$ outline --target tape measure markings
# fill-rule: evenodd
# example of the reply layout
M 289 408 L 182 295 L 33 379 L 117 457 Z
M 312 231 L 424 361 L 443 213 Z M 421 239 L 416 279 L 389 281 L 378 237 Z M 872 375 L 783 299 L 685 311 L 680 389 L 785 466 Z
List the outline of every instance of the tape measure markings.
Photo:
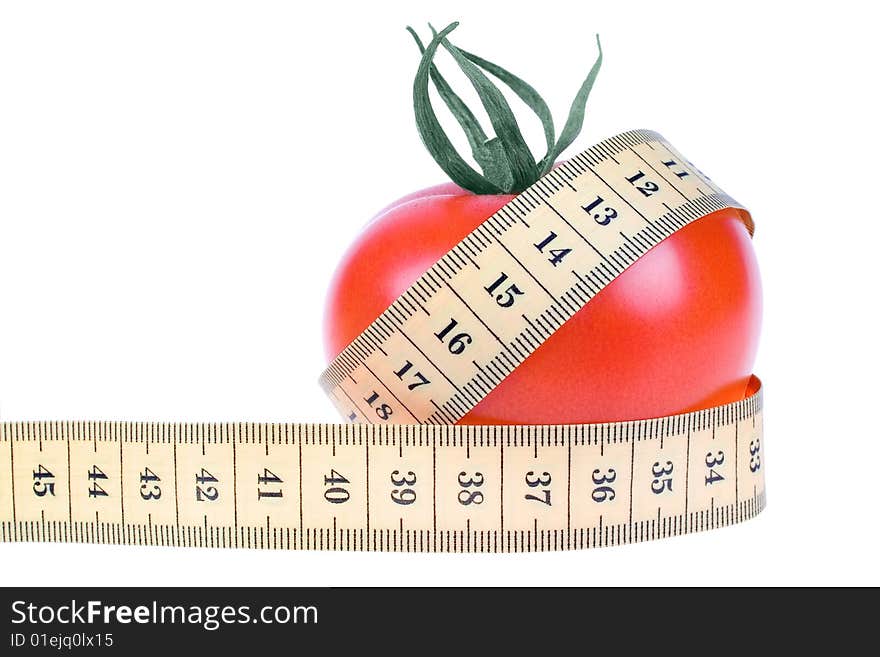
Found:
M 0 447 L 13 466 L 11 479 L 0 482 L 0 539 L 5 540 L 64 540 L 116 543 L 327 549 L 461 550 L 468 549 L 515 551 L 617 544 L 728 524 L 756 514 L 764 505 L 761 430 L 762 405 L 760 389 L 744 401 L 678 416 L 631 422 L 590 425 L 528 426 L 213 424 L 168 424 L 112 422 L 8 422 L 0 424 Z
M 433 402 L 449 415 L 459 417 L 484 396 L 574 312 L 552 305 L 545 311 L 537 314 L 533 319 L 525 318 L 527 323 L 519 335 L 506 342 L 500 339 L 483 318 L 462 297 L 452 284 L 446 283 L 463 309 L 477 318 L 491 338 L 502 344 L 502 348 L 495 356 L 475 365 L 477 372 L 466 382 L 454 381 L 447 368 L 438 366 L 435 358 L 428 356 L 424 344 L 418 344 L 411 336 L 412 331 L 398 329 L 428 362 L 435 371 L 454 384 L 457 392 L 442 405 L 432 398 Z M 413 315 L 397 316 L 398 308 L 391 307 L 385 316 L 378 319 L 371 328 L 381 329 L 380 335 L 372 335 L 369 329 L 362 335 L 367 343 L 352 344 L 350 353 L 336 362 L 341 371 L 327 373 L 324 384 L 344 388 L 345 376 L 356 382 L 354 375 L 376 350 L 396 332 L 395 328 L 411 319 Z M 676 216 L 665 229 L 671 232 L 714 210 L 729 207 L 730 201 L 710 198 L 706 205 L 691 202 L 679 209 L 683 217 Z M 571 294 L 582 304 L 635 260 L 635 256 L 622 251 L 622 264 L 614 264 L 604 281 L 595 274 L 591 283 L 581 287 L 579 280 Z M 425 422 L 439 422 L 443 419 L 436 410 L 433 415 L 417 418 Z M 518 339 L 530 343 L 527 349 L 514 351 Z M 439 282 L 434 280 L 435 274 L 431 273 L 425 277 L 436 284 L 433 297 L 440 289 Z M 653 245 L 641 236 L 636 237 L 643 243 L 642 253 Z M 371 416 L 359 407 L 365 421 L 373 422 Z M 381 385 L 384 381 L 373 372 L 369 375 Z M 349 399 L 358 396 L 345 391 Z M 347 360 L 355 353 L 358 360 Z M 445 274 L 440 267 L 440 277 Z M 430 303 L 431 296 L 424 303 Z
M 452 426 L 586 303 L 650 248 L 690 222 L 722 208 L 736 208 L 751 231 L 750 216 L 654 132 L 635 131 L 611 138 L 559 166 L 490 217 L 441 258 L 339 355 L 320 379 L 342 415 L 358 425 L 222 423 L 0 422 L 0 460 L 9 457 L 9 478 L 0 477 L 0 539 L 319 549 L 387 549 L 413 551 L 515 551 L 612 545 L 729 524 L 753 516 L 765 506 L 761 387 L 755 378 L 744 401 L 676 416 L 609 424 L 543 426 Z
M 586 302 L 652 246 L 686 224 L 714 210 L 739 205 L 718 191 L 707 197 L 698 183 L 694 198 L 690 198 L 679 188 L 684 177 L 693 176 L 715 190 L 714 184 L 705 179 L 655 133 L 638 130 L 610 140 L 560 166 L 483 223 L 433 266 L 332 363 L 321 379 L 326 389 L 343 388 L 346 377 L 355 382 L 354 372 L 360 371 L 377 350 L 387 357 L 389 351 L 382 347 L 394 334 L 401 334 L 420 354 L 434 372 L 453 384 L 455 391 L 438 400 L 432 395 L 417 409 L 404 404 L 376 368 L 366 373 L 370 383 L 386 388 L 404 412 L 421 422 L 444 423 L 460 418 Z M 547 208 L 601 259 L 592 268 L 570 269 L 576 283 L 557 283 L 556 290 L 527 264 L 519 248 L 531 241 L 523 238 L 508 243 L 502 238 L 520 224 L 530 229 L 533 224 L 525 220 L 543 207 Z M 515 324 L 519 331 L 501 336 L 503 326 L 510 321 L 494 308 L 479 308 L 454 282 L 471 266 L 481 272 L 480 260 L 497 244 L 505 254 L 493 254 L 489 261 L 496 266 L 499 260 L 523 271 L 553 303 L 532 307 L 534 317 L 519 313 L 525 324 Z M 646 224 L 631 235 L 621 229 L 608 248 L 600 248 L 549 199 L 565 187 L 580 194 L 572 182 L 589 173 L 624 202 Z M 445 288 L 456 298 L 445 303 L 446 311 L 457 308 L 474 319 L 500 348 L 481 348 L 462 374 L 462 362 L 438 364 L 438 353 L 429 355 L 430 348 L 422 338 L 431 338 L 431 330 L 408 331 L 403 328 L 421 311 L 430 317 L 432 313 L 426 308 Z M 685 201 L 674 207 L 664 200 L 660 214 L 652 222 L 637 206 L 599 173 L 598 166 L 609 159 L 620 169 L 624 153 L 632 157 L 638 173 L 627 179 L 633 186 L 646 175 L 641 169 L 650 169 Z M 664 173 L 637 150 L 639 146 L 656 153 L 660 145 L 671 158 L 663 162 L 672 173 Z M 354 401 L 360 397 L 361 389 L 344 391 L 351 403 L 350 408 L 361 421 L 374 422 L 370 412 Z M 646 198 L 665 189 L 649 180 L 641 191 Z M 590 208 L 568 198 L 566 209 L 586 210 Z M 626 216 L 609 207 L 625 226 Z M 498 281 L 506 280 L 505 266 L 495 267 L 503 272 Z M 452 317 L 451 328 L 459 326 L 454 312 Z M 391 416 L 395 408 L 383 404 Z M 602 237 L 595 226 L 589 226 L 597 236 Z M 470 333 L 460 333 L 465 337 L 474 341 Z M 480 286 L 464 285 L 466 291 Z M 552 229 L 549 236 L 558 236 Z

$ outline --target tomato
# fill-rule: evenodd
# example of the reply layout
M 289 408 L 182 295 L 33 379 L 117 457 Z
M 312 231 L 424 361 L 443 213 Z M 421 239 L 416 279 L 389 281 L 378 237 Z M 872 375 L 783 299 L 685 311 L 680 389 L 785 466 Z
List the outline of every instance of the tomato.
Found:
M 680 413 L 742 399 L 749 389 L 761 318 L 760 278 L 747 227 L 735 210 L 723 210 L 697 220 L 661 242 L 610 283 L 459 421 L 466 424 L 533 423 L 581 423 L 632 420 Z M 324 321 L 324 341 L 328 360 L 335 357 L 432 265 L 488 217 L 547 172 L 581 129 L 586 103 L 604 58 L 597 35 L 598 56 L 577 94 L 557 140 L 550 110 L 532 86 L 499 66 L 455 47 L 448 39 L 457 22 L 434 34 L 426 46 L 413 29 L 409 30 L 422 54 L 412 90 L 416 127 L 428 152 L 453 181 L 403 197 L 379 213 L 347 252 L 330 286 Z M 450 54 L 477 91 L 495 134 L 490 139 L 473 113 L 439 73 L 433 58 L 441 46 Z M 533 156 L 502 93 L 481 70 L 502 82 L 533 111 L 543 124 L 548 150 L 543 158 Z M 458 153 L 432 110 L 429 81 L 463 130 L 482 173 L 475 171 Z
M 757 263 L 747 229 L 735 211 L 718 211 L 689 225 L 658 244 L 591 300 L 459 421 L 464 424 L 534 423 L 578 423 L 633 420 L 673 414 L 740 400 L 745 396 L 756 354 L 761 317 L 761 289 Z M 465 236 L 513 197 L 509 195 L 476 195 L 449 183 L 404 197 L 378 214 L 351 246 L 337 270 L 329 288 L 324 321 L 324 342 L 327 359 L 334 358 L 412 283 Z

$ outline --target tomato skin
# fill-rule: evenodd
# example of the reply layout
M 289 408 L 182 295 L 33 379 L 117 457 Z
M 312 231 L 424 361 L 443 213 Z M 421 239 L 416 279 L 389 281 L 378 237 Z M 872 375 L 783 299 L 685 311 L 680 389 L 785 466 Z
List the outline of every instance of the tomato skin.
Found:
M 693 223 L 658 244 L 591 300 L 458 422 L 462 424 L 506 424 L 581 423 L 632 420 L 675 414 L 739 400 L 745 396 L 757 349 L 762 309 L 759 271 L 747 228 L 735 211 L 718 211 Z M 324 343 L 328 361 L 335 357 L 412 283 L 465 236 L 513 197 L 509 196 L 477 196 L 448 183 L 415 193 L 388 206 L 373 219 L 344 256 L 330 285 L 324 319 Z

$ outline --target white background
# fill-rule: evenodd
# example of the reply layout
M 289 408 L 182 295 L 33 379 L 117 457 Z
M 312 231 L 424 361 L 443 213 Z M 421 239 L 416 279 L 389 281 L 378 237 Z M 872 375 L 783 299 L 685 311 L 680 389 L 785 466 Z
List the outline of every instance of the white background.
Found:
M 422 148 L 412 118 L 411 83 L 419 58 L 403 26 L 461 19 L 456 42 L 515 71 L 543 92 L 560 122 L 595 53 L 594 32 L 601 33 L 606 56 L 577 148 L 636 126 L 658 130 L 753 212 L 765 291 L 765 324 L 756 372 L 765 380 L 769 507 L 759 518 L 734 528 L 622 548 L 560 554 L 477 556 L 268 552 L 36 544 L 0 545 L 0 583 L 21 585 L 80 584 L 340 585 L 345 584 L 880 584 L 876 553 L 880 429 L 875 422 L 878 364 L 877 276 L 878 201 L 876 67 L 880 54 L 868 3 L 551 2 L 313 3 L 309 2 L 5 2 L 0 5 L 0 416 L 4 420 L 78 418 L 98 419 L 336 421 L 315 380 L 323 367 L 320 321 L 326 284 L 342 252 L 374 211 L 403 194 L 444 179 Z

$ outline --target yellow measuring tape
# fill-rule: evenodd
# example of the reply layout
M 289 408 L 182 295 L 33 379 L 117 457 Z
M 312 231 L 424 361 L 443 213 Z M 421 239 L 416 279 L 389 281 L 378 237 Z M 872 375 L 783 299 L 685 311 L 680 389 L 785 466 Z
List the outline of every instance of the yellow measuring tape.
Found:
M 633 131 L 608 139 L 556 168 L 484 222 L 423 275 L 332 362 L 320 381 L 349 424 L 161 423 L 117 422 L 0 422 L 0 541 L 61 541 L 226 547 L 471 552 L 555 550 L 621 544 L 727 525 L 756 515 L 765 505 L 760 382 L 754 377 L 745 400 L 690 413 L 638 421 L 582 425 L 452 426 L 560 326 L 642 254 L 682 227 L 718 209 L 735 208 L 752 230 L 750 215 L 654 132 Z M 584 246 L 567 254 L 566 269 L 553 267 L 535 237 L 536 231 Z M 489 290 L 479 271 L 518 272 L 516 297 L 501 283 Z M 586 210 L 594 221 L 575 222 Z M 604 199 L 615 199 L 613 212 Z

